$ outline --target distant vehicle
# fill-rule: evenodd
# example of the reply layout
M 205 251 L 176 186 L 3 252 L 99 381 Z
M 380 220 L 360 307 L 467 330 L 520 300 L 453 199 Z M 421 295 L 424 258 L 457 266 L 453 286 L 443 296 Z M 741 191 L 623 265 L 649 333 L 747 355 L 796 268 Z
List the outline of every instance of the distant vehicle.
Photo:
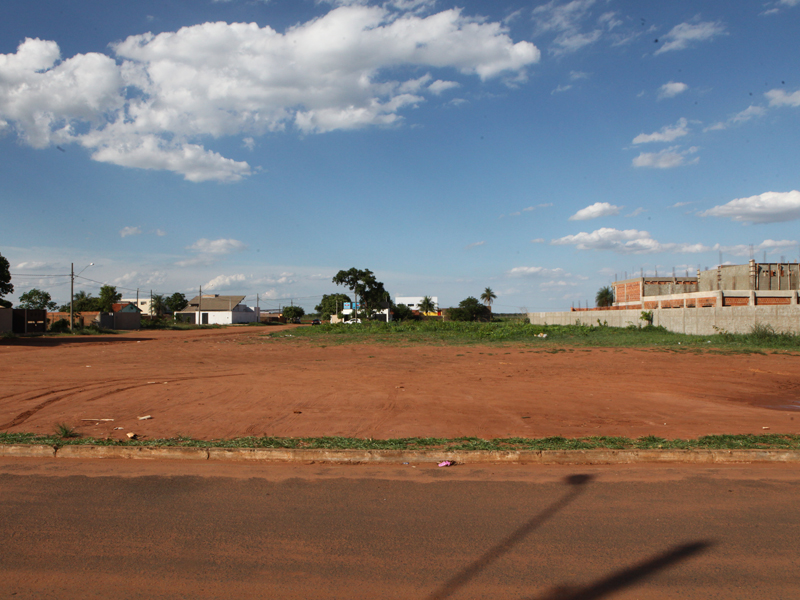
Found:
M 320 319 L 314 319 L 311 321 L 311 325 L 321 325 L 321 323 Z
M 361 319 L 357 318 L 356 319 L 352 319 L 348 321 L 344 322 L 347 324 L 361 324 Z
M 301 319 L 299 317 L 295 317 L 292 321 L 292 323 L 296 324 L 300 324 L 301 323 Z

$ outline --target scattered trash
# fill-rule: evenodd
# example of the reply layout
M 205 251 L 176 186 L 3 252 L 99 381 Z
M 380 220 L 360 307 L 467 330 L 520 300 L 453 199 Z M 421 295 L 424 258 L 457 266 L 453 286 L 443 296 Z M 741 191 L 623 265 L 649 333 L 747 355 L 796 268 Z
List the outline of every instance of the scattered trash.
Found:
M 406 465 L 410 464 L 408 462 L 403 462 L 402 464 Z
M 85 421 L 104 422 L 112 422 L 115 420 L 113 419 L 104 418 L 100 418 L 98 419 L 81 419 L 81 421 Z
M 90 368 L 92 366 L 90 365 L 86 365 L 86 368 Z
M 547 335 L 549 334 L 544 333 L 540 333 L 535 337 L 543 338 L 547 338 Z
M 294 411 L 294 414 L 302 414 L 302 411 Z
M 146 416 L 142 416 L 138 417 L 138 420 L 148 420 L 152 419 L 152 416 L 150 415 L 144 415 Z
M 771 428 L 769 427 L 762 427 L 762 430 L 768 430 Z
M 532 417 L 528 416 L 523 416 L 520 418 L 525 419 L 529 419 Z
M 113 428 L 113 430 L 121 430 L 124 428 L 122 427 L 117 427 Z
M 441 462 L 437 465 L 440 467 L 448 467 L 453 465 L 454 464 L 452 461 L 446 460 Z
M 132 432 L 128 432 L 126 435 L 129 439 L 133 440 L 137 439 L 137 434 Z
M 151 384 L 153 384 L 158 383 L 154 381 L 150 381 L 146 383 Z

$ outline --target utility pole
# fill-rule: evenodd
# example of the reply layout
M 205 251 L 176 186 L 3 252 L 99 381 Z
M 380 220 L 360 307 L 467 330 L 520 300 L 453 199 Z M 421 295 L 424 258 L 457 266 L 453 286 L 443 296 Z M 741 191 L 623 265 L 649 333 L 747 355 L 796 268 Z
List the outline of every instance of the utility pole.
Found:
M 198 303 L 198 307 L 197 324 L 201 325 L 202 318 L 201 314 L 202 300 L 202 286 L 200 286 L 199 289 Z
M 74 291 L 74 263 L 71 263 L 71 285 L 70 308 L 70 332 L 73 333 L 73 313 Z

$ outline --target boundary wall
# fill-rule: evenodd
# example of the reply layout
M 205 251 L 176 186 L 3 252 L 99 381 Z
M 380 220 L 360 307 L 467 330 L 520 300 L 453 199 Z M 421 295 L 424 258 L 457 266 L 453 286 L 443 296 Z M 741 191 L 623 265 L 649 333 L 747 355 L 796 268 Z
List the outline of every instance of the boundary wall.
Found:
M 665 308 L 652 308 L 654 326 L 662 326 L 672 332 L 697 335 L 711 335 L 725 331 L 729 333 L 749 333 L 754 325 L 769 325 L 779 332 L 800 333 L 800 305 L 766 305 Z M 597 325 L 599 321 L 613 327 L 639 326 L 644 324 L 640 319 L 642 309 L 628 310 L 624 309 L 608 310 L 594 310 L 559 312 L 528 312 L 529 323 L 541 325 L 572 325 L 578 323 L 584 325 Z

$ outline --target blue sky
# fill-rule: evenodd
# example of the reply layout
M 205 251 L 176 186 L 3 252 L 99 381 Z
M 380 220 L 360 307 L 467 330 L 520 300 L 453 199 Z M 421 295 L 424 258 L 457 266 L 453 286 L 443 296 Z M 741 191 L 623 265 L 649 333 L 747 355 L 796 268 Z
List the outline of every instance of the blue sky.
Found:
M 69 278 L 50 277 L 88 266 L 75 288 L 96 293 L 101 282 L 116 285 L 125 294 L 186 292 L 240 293 L 268 308 L 292 301 L 311 310 L 322 294 L 340 291 L 329 280 L 339 269 L 371 268 L 394 296 L 436 295 L 446 307 L 491 286 L 498 296 L 495 311 L 560 310 L 592 300 L 598 288 L 627 273 L 678 273 L 751 258 L 799 260 L 800 156 L 800 0 L 635 2 L 620 0 L 454 2 L 426 0 L 378 2 L 271 0 L 48 1 L 5 0 L 0 25 L 0 252 L 10 261 L 16 297 L 34 286 L 46 290 L 60 303 L 69 300 Z

